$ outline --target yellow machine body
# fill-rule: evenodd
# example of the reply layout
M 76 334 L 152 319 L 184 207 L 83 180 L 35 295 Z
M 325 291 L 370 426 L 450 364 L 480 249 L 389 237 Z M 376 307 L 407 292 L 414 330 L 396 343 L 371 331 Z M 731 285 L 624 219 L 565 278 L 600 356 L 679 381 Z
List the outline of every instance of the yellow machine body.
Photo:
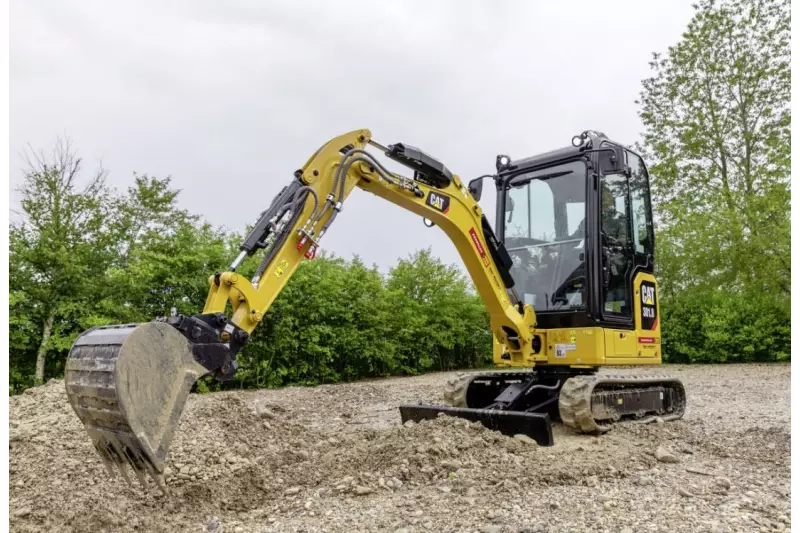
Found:
M 657 289 L 657 280 L 652 274 L 639 273 L 634 280 L 634 303 L 635 329 L 618 329 L 599 327 L 585 327 L 542 329 L 534 328 L 533 335 L 541 339 L 541 351 L 533 355 L 535 364 L 577 367 L 590 367 L 610 365 L 657 365 L 662 363 L 660 323 L 656 320 L 648 330 L 642 319 L 646 309 L 654 309 L 656 317 L 660 316 L 657 297 L 643 290 L 642 282 L 648 282 Z M 503 343 L 493 338 L 493 363 L 501 367 L 528 367 L 530 364 L 506 350 Z

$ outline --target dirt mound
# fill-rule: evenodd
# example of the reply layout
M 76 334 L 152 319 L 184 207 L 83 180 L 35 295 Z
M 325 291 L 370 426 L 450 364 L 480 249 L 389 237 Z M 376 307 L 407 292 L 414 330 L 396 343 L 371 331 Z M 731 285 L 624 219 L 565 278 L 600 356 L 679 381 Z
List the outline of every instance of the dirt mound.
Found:
M 446 417 L 402 427 L 396 405 L 413 400 L 436 401 L 449 374 L 310 388 L 232 392 L 191 396 L 171 450 L 166 473 L 169 494 L 128 486 L 120 479 L 110 479 L 68 403 L 62 381 L 53 381 L 10 400 L 11 531 L 204 531 L 216 533 L 291 531 L 619 531 L 628 526 L 633 531 L 728 531 L 777 530 L 789 524 L 789 367 L 751 366 L 677 369 L 687 385 L 690 409 L 685 420 L 661 425 L 625 425 L 600 438 L 573 434 L 558 424 L 555 428 L 556 447 L 542 448 L 528 441 L 503 436 L 477 424 Z M 748 375 L 754 389 L 739 386 L 735 400 L 719 380 L 735 378 L 733 371 Z M 771 401 L 770 417 L 753 417 L 747 403 Z

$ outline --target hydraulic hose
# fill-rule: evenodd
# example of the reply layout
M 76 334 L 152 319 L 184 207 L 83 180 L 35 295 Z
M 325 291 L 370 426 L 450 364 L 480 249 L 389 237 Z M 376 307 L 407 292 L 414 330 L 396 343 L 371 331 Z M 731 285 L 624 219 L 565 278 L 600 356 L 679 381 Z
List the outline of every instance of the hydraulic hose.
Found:
M 266 252 L 255 273 L 253 279 L 260 280 L 268 265 L 274 257 L 277 251 L 283 244 L 291 231 L 295 226 L 302 213 L 302 208 L 309 194 L 314 198 L 314 209 L 312 213 L 312 217 L 316 214 L 319 207 L 319 199 L 317 193 L 311 187 L 303 186 L 296 190 L 292 200 L 281 206 L 276 216 L 276 220 L 280 220 L 291 208 L 292 214 L 288 222 L 275 237 L 274 241 Z M 274 224 L 271 228 L 275 229 Z
M 345 164 L 339 169 L 343 178 L 339 184 L 339 193 L 338 198 L 343 198 L 346 181 L 346 175 L 352 165 L 358 162 L 364 162 L 374 167 L 378 175 L 392 185 L 397 185 L 393 178 L 392 174 L 382 165 L 374 159 L 372 155 L 362 150 L 351 150 L 348 154 L 355 152 L 363 152 L 368 157 L 362 156 L 349 158 Z M 335 209 L 323 226 L 320 231 L 320 236 L 324 234 L 335 219 L 340 209 Z M 320 217 L 321 219 L 328 212 L 332 203 L 328 201 Z
M 394 185 L 398 184 L 394 181 L 393 173 L 384 167 L 380 162 L 376 160 L 372 154 L 362 149 L 352 149 L 343 156 L 335 175 L 331 193 L 326 202 L 325 206 L 314 221 L 314 225 L 327 214 L 331 207 L 334 207 L 336 201 L 340 202 L 344 195 L 344 190 L 346 182 L 346 175 L 352 165 L 357 162 L 366 162 L 375 168 L 379 176 Z M 330 225 L 338 212 L 338 210 L 331 215 L 331 216 L 322 229 L 320 233 L 324 233 Z M 362 156 L 356 157 L 352 157 L 357 154 L 363 154 Z M 338 195 L 334 194 L 337 192 L 338 187 Z
M 344 194 L 344 182 L 340 183 L 340 178 L 346 175 L 349 170 L 350 166 L 356 162 L 361 161 L 366 162 L 371 165 L 380 170 L 385 174 L 381 176 L 392 184 L 395 183 L 392 178 L 393 173 L 384 167 L 380 162 L 376 160 L 372 154 L 362 149 L 352 149 L 345 154 L 342 159 L 339 167 L 335 176 L 332 192 L 336 190 L 337 185 L 339 185 L 339 199 Z M 356 158 L 351 158 L 356 154 L 363 154 L 363 156 Z

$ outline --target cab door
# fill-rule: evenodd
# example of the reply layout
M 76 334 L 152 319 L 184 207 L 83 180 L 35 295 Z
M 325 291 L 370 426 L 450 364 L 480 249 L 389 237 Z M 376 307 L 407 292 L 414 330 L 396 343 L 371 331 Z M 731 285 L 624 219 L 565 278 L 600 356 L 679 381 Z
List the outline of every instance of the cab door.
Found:
M 602 274 L 601 278 L 602 316 L 604 320 L 615 322 L 622 326 L 632 326 L 633 309 L 632 290 L 632 274 L 634 267 L 634 256 L 631 235 L 630 206 L 628 176 L 624 173 L 603 175 L 600 182 L 600 247 Z
M 634 255 L 631 236 L 631 215 L 629 181 L 626 164 L 620 172 L 601 174 L 597 194 L 599 238 L 597 242 L 600 256 L 600 288 L 598 292 L 600 299 L 600 313 L 604 329 L 606 358 L 610 359 L 637 357 L 637 343 L 633 319 L 632 275 L 634 268 Z
M 635 153 L 625 150 L 625 172 L 605 175 L 601 177 L 599 196 L 600 244 L 602 270 L 600 291 L 602 322 L 605 329 L 606 358 L 628 358 L 632 357 L 655 358 L 660 357 L 660 333 L 657 316 L 656 281 L 653 275 L 654 263 L 654 237 L 650 199 L 649 178 L 642 159 Z
M 625 164 L 621 171 L 600 175 L 597 199 L 600 237 L 597 241 L 600 255 L 600 312 L 606 333 L 606 357 L 617 358 L 652 356 L 652 348 L 641 350 L 640 336 L 635 333 L 642 328 L 640 313 L 641 307 L 635 297 L 640 296 L 642 279 L 653 280 L 654 244 L 649 179 L 644 163 L 638 155 L 628 150 L 624 150 Z M 648 342 L 655 342 L 651 338 L 644 338 Z

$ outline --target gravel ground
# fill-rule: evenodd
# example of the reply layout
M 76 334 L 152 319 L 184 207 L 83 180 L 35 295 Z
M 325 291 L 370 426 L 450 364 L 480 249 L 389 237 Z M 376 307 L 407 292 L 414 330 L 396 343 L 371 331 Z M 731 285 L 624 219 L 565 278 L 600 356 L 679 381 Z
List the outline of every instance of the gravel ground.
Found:
M 447 417 L 401 427 L 397 405 L 411 401 L 438 402 L 449 373 L 329 386 L 193 395 L 188 402 L 170 454 L 167 495 L 128 486 L 120 478 L 110 480 L 66 399 L 63 381 L 54 381 L 10 399 L 10 512 L 11 532 L 162 531 L 225 533 L 255 532 L 380 531 L 411 533 L 432 531 L 531 532 L 781 531 L 790 529 L 790 365 L 742 365 L 738 366 L 669 366 L 635 373 L 669 373 L 683 379 L 690 402 L 684 420 L 662 424 L 623 424 L 599 438 L 575 434 L 559 424 L 554 427 L 556 445 L 548 448 L 500 435 L 475 424 Z

